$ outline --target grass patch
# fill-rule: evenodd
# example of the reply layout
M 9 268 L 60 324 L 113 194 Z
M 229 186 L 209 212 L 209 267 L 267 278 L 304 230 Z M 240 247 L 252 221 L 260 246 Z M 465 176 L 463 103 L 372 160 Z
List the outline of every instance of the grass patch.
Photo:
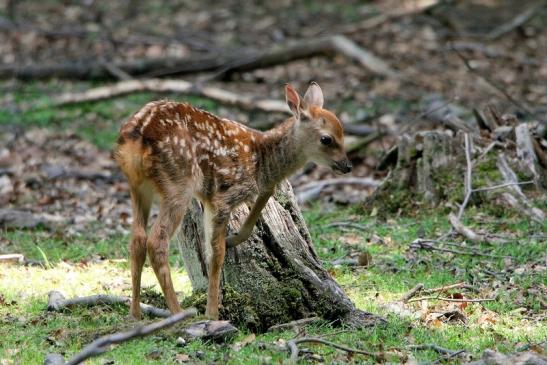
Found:
M 510 260 L 455 255 L 426 251 L 408 252 L 408 244 L 418 237 L 432 237 L 448 230 L 445 217 L 431 215 L 414 218 L 401 218 L 384 223 L 356 215 L 352 209 L 325 213 L 317 206 L 304 213 L 318 252 L 331 273 L 344 288 L 359 308 L 384 315 L 389 321 L 386 327 L 342 332 L 326 323 L 320 323 L 306 328 L 307 335 L 326 336 L 331 341 L 369 350 L 379 351 L 394 348 L 402 349 L 412 344 L 432 343 L 451 349 L 465 349 L 472 354 L 478 354 L 488 347 L 509 353 L 527 342 L 539 342 L 547 337 L 545 321 L 536 321 L 533 315 L 540 315 L 542 309 L 534 294 L 546 281 L 545 271 L 533 267 L 544 254 L 546 245 L 541 235 L 546 227 L 526 220 L 512 219 L 486 221 L 473 227 L 513 236 L 508 244 L 496 246 L 481 245 L 477 247 L 493 254 L 511 256 Z M 54 289 L 62 291 L 67 297 L 103 293 L 130 295 L 130 275 L 127 262 L 118 259 L 127 257 L 127 237 L 120 236 L 102 240 L 89 237 L 70 238 L 39 230 L 18 232 L 4 232 L 2 251 L 24 253 L 28 258 L 43 262 L 38 246 L 47 256 L 52 268 L 39 267 L 3 266 L 0 272 L 0 315 L 2 323 L 0 327 L 0 359 L 10 359 L 26 364 L 42 364 L 45 353 L 58 352 L 70 356 L 98 336 L 128 328 L 126 307 L 100 307 L 56 313 L 45 313 L 47 292 Z M 167 332 L 121 345 L 100 357 L 90 360 L 90 364 L 102 364 L 108 359 L 116 363 L 157 364 L 175 363 L 178 355 L 187 354 L 192 361 L 217 362 L 232 364 L 255 364 L 264 361 L 281 362 L 289 355 L 279 347 L 295 335 L 291 330 L 279 333 L 259 335 L 252 343 L 238 351 L 229 346 L 197 341 L 180 348 L 175 345 L 175 334 Z M 424 283 L 426 289 L 464 281 L 482 288 L 478 296 L 498 295 L 497 301 L 480 304 L 470 304 L 464 309 L 468 324 L 446 323 L 432 325 L 419 318 L 399 317 L 385 308 L 386 304 L 399 298 L 417 283 Z M 329 261 L 355 250 L 366 250 L 372 254 L 372 265 L 364 270 L 345 267 L 330 267 Z M 191 293 L 189 278 L 178 263 L 176 249 L 172 249 L 173 272 L 176 289 L 182 297 Z M 322 346 L 307 345 L 327 363 L 348 361 L 347 354 Z M 343 231 L 336 227 L 325 228 L 329 222 L 354 219 L 368 228 L 364 231 Z M 146 266 L 143 277 L 143 286 L 152 287 L 144 297 L 156 298 L 159 291 L 152 270 Z M 430 351 L 404 351 L 422 362 L 435 360 L 439 355 Z M 447 304 L 431 301 L 427 303 L 432 311 Z M 373 363 L 370 359 L 356 355 L 353 361 Z M 490 322 L 483 322 L 485 312 L 496 318 Z M 240 341 L 248 335 L 244 330 L 233 342 Z M 484 273 L 483 268 L 498 274 L 493 278 Z M 93 260 L 99 257 L 119 260 Z M 525 315 L 519 308 L 527 308 Z
M 51 95 L 57 95 L 67 91 L 67 87 L 63 87 L 64 83 L 53 81 L 48 82 L 33 82 L 17 85 L 11 93 L 13 104 L 0 110 L 0 125 L 5 125 L 46 127 L 56 130 L 70 130 L 93 143 L 103 149 L 110 149 L 114 144 L 122 122 L 140 109 L 143 105 L 152 100 L 167 99 L 185 101 L 214 113 L 218 109 L 218 105 L 209 99 L 185 95 L 146 93 L 136 93 L 96 102 L 82 103 L 60 107 L 50 107 L 51 101 Z M 101 84 L 86 82 L 71 83 L 71 90 L 83 91 Z M 0 83 L 0 88 L 6 88 L 5 84 Z

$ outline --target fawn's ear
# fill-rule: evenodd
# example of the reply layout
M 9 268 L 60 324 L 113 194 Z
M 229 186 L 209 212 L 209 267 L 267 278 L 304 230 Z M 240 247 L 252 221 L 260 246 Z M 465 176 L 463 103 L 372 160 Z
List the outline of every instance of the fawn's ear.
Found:
M 286 101 L 291 111 L 297 120 L 301 119 L 300 118 L 300 98 L 298 94 L 294 88 L 289 84 L 286 84 L 285 87 Z
M 319 85 L 315 82 L 311 82 L 311 83 L 308 89 L 305 94 L 304 99 L 304 104 L 305 108 L 309 108 L 312 106 L 322 108 L 324 101 L 323 94 L 321 89 Z

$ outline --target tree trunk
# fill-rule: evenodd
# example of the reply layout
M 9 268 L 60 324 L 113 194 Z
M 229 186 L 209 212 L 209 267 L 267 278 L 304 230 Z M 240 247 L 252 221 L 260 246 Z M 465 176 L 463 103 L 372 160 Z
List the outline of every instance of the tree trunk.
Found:
M 264 331 L 273 325 L 311 316 L 318 315 L 330 321 L 360 326 L 369 326 L 382 322 L 381 318 L 357 309 L 341 288 L 322 266 L 313 248 L 310 235 L 297 204 L 290 184 L 286 181 L 280 184 L 274 197 L 266 205 L 250 239 L 237 247 L 227 250 L 223 272 L 221 317 L 228 319 L 237 325 L 241 325 L 255 331 Z M 206 299 L 204 292 L 207 286 L 207 267 L 203 237 L 202 210 L 199 203 L 195 202 L 184 219 L 180 232 L 177 236 L 182 257 L 193 286 L 194 294 L 187 305 L 191 304 L 204 307 Z M 228 227 L 230 232 L 238 231 L 250 210 L 244 205 L 234 211 Z

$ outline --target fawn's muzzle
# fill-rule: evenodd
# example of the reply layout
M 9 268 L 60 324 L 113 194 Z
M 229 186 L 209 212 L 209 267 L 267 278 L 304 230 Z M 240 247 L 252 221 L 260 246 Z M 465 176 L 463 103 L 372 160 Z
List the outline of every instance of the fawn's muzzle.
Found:
M 338 161 L 334 161 L 332 168 L 334 170 L 340 172 L 344 174 L 349 173 L 352 171 L 352 164 L 349 159 L 343 159 L 345 160 Z

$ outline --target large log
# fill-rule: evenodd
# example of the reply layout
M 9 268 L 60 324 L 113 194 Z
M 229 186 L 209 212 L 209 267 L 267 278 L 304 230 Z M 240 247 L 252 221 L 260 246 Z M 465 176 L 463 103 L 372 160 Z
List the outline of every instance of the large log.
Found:
M 270 199 L 263 211 L 250 239 L 235 248 L 228 249 L 223 271 L 221 317 L 255 331 L 266 331 L 270 326 L 294 320 L 318 315 L 330 321 L 362 327 L 374 325 L 384 321 L 381 318 L 357 309 L 338 284 L 322 266 L 313 248 L 311 238 L 296 201 L 290 184 L 285 181 L 278 188 L 274 197 Z M 185 266 L 191 280 L 195 295 L 189 302 L 204 309 L 206 295 L 200 295 L 207 287 L 207 266 L 202 227 L 202 210 L 199 203 L 195 201 L 183 222 L 177 239 Z M 237 230 L 242 224 L 249 211 L 248 206 L 242 206 L 233 212 L 228 228 L 231 233 Z

